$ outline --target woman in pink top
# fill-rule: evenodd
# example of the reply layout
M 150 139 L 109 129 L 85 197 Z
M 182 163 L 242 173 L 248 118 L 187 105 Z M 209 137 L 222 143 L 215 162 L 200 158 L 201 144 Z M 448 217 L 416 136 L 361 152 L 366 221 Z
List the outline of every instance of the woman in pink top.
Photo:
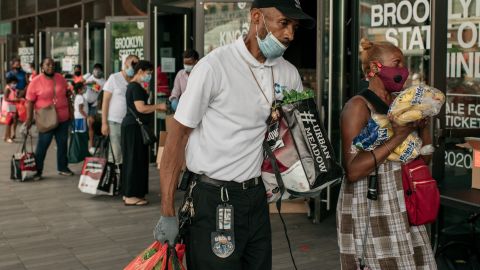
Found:
M 68 168 L 67 151 L 68 132 L 70 124 L 70 93 L 67 89 L 67 83 L 62 75 L 54 72 L 54 61 L 50 58 L 45 58 L 42 62 L 42 74 L 37 76 L 29 84 L 26 97 L 27 115 L 27 119 L 25 123 L 27 130 L 31 128 L 33 117 L 33 112 L 53 104 L 54 94 L 53 89 L 55 85 L 55 92 L 56 100 L 55 104 L 59 125 L 54 129 L 47 132 L 39 132 L 39 136 L 35 154 L 36 158 L 38 174 L 36 178 L 41 178 L 43 173 L 44 161 L 49 146 L 54 136 L 57 144 L 57 170 L 60 175 L 70 176 L 74 173 Z

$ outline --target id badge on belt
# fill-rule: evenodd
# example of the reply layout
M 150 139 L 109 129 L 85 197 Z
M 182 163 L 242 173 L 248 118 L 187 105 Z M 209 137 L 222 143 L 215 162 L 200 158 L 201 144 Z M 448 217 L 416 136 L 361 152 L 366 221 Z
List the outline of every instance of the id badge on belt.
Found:
M 234 226 L 234 209 L 232 205 L 228 204 L 228 191 L 225 187 L 221 187 L 221 192 L 222 204 L 218 205 L 216 211 L 216 231 L 211 233 L 211 245 L 213 253 L 217 256 L 221 258 L 225 258 L 229 257 L 233 253 L 235 249 Z

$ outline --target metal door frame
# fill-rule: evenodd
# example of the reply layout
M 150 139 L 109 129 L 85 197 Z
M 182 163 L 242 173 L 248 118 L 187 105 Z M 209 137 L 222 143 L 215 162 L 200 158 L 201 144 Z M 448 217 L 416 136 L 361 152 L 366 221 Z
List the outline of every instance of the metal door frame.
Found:
M 4 74 L 7 72 L 8 68 L 7 50 L 7 42 L 6 38 L 4 38 L 0 37 L 0 74 Z M 0 86 L 3 90 L 5 87 L 5 76 L 0 76 Z
M 90 73 L 90 43 L 90 31 L 91 27 L 94 27 L 99 26 L 99 28 L 103 27 L 104 49 L 104 65 L 106 65 L 106 35 L 106 23 L 104 22 L 92 21 L 90 22 L 86 22 L 85 25 L 85 64 L 85 73 Z

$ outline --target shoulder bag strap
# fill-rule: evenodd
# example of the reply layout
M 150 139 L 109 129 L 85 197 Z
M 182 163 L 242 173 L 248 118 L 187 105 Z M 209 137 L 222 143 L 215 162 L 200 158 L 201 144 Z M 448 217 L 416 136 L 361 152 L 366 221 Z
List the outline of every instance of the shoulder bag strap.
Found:
M 142 126 L 143 124 L 143 123 L 137 115 L 133 110 L 134 109 L 130 108 L 127 104 L 127 108 L 129 112 L 133 115 L 139 125 Z
M 389 106 L 372 91 L 368 89 L 364 89 L 366 90 L 361 91 L 358 95 L 363 97 L 364 98 L 372 105 L 377 113 L 383 114 L 387 114 L 389 109 Z
M 282 200 L 285 190 L 285 188 L 283 180 L 281 176 L 279 168 L 274 155 L 271 149 L 271 148 L 266 140 L 264 140 L 263 143 L 263 148 L 267 155 L 269 159 L 275 175 L 276 180 L 280 190 L 280 197 L 276 202 L 276 207 L 280 218 L 283 225 L 284 231 L 286 238 L 291 258 L 293 265 L 295 270 L 297 270 L 297 268 L 295 260 L 292 252 L 290 240 L 288 236 L 288 234 L 287 227 L 282 215 L 281 214 L 281 206 Z

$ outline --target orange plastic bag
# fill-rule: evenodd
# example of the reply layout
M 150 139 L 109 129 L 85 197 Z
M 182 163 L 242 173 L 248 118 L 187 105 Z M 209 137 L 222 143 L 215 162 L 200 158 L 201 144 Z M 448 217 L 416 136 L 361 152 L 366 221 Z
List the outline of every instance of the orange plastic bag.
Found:
M 126 270 L 186 270 L 182 263 L 183 258 L 185 251 L 185 244 L 177 244 L 175 248 L 169 246 L 156 241 L 140 254 L 123 269 Z

